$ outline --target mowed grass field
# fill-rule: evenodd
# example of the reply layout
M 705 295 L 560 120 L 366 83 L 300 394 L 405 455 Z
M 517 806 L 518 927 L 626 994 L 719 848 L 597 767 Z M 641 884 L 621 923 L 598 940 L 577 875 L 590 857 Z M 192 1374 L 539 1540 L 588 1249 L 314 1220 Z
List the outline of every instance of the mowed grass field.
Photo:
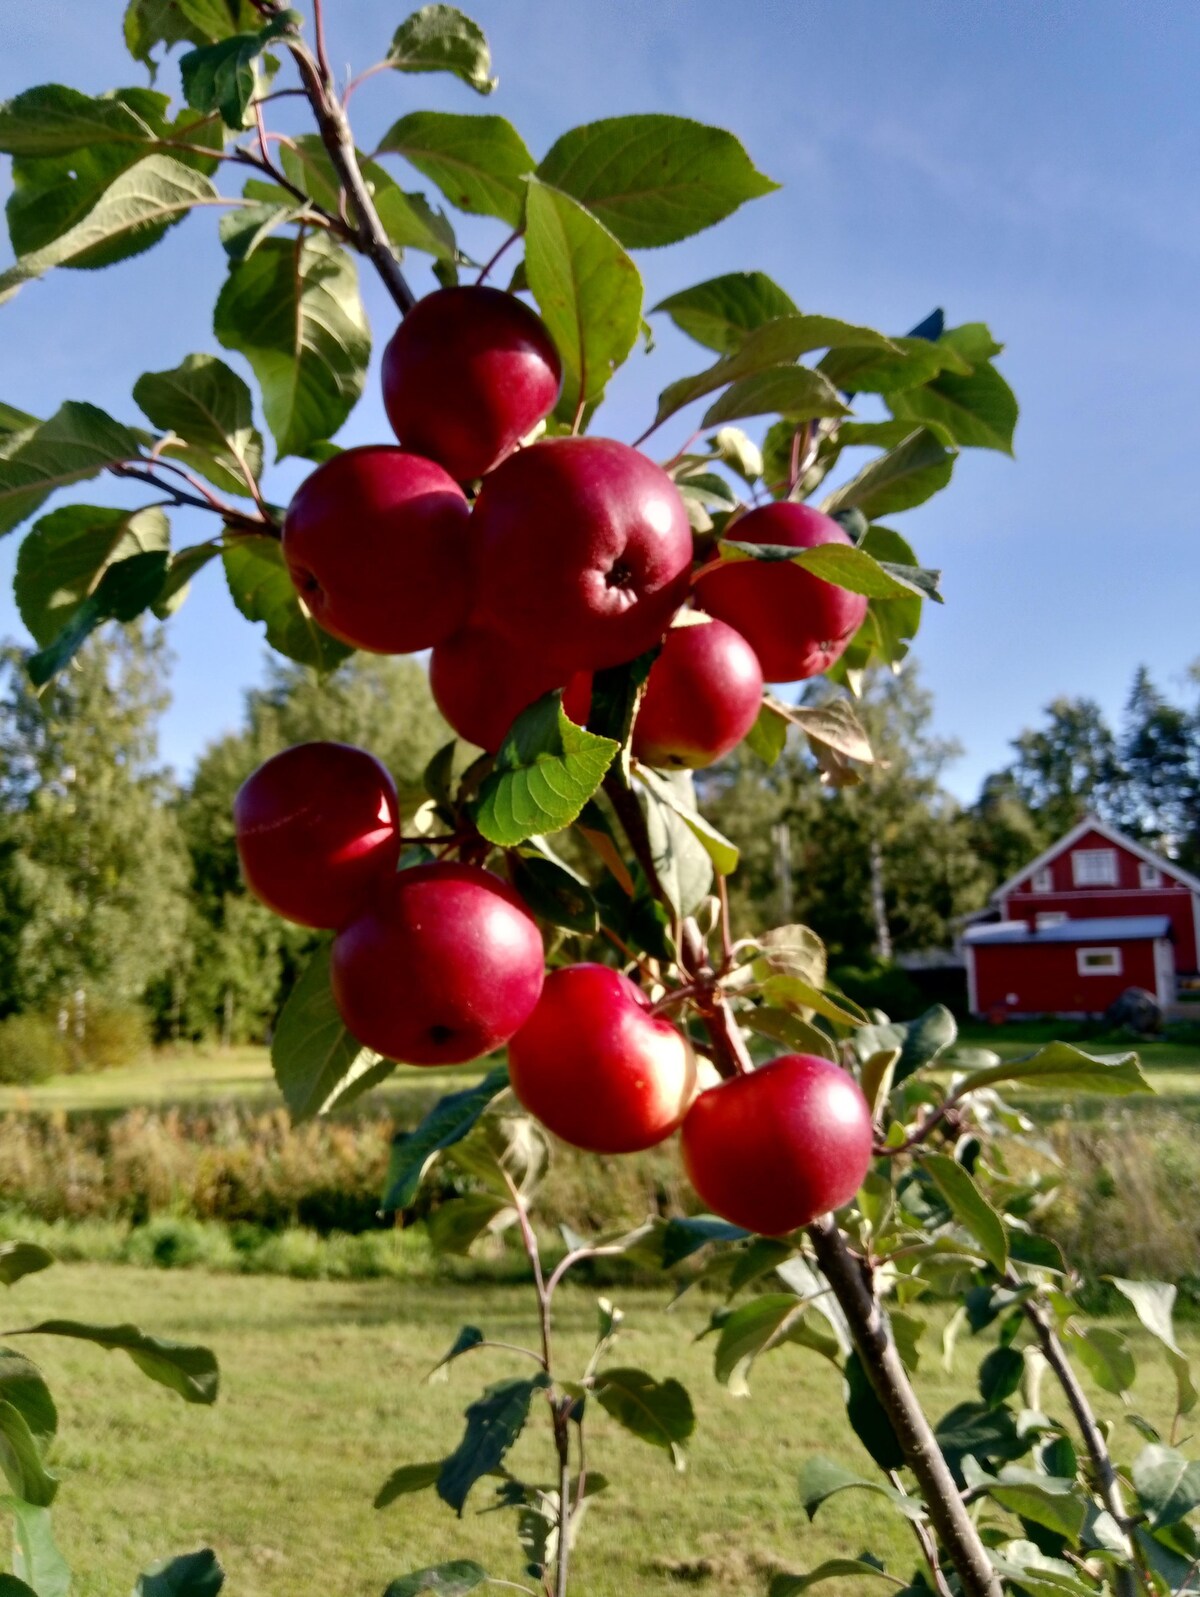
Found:
M 516 1289 L 370 1283 L 341 1285 L 63 1265 L 17 1284 L 5 1302 L 10 1325 L 60 1314 L 112 1323 L 132 1319 L 157 1333 L 211 1344 L 222 1363 L 222 1392 L 216 1407 L 190 1406 L 144 1379 L 123 1356 L 49 1338 L 22 1345 L 44 1367 L 59 1405 L 61 1427 L 53 1461 L 64 1479 L 53 1511 L 57 1536 L 76 1572 L 75 1597 L 105 1597 L 130 1589 L 135 1573 L 156 1557 L 209 1543 L 228 1567 L 230 1597 L 372 1597 L 400 1573 L 453 1557 L 475 1558 L 502 1579 L 522 1579 L 512 1516 L 485 1512 L 493 1496 L 486 1481 L 476 1486 L 461 1522 L 431 1493 L 405 1497 L 381 1512 L 371 1506 L 377 1487 L 398 1464 L 442 1457 L 461 1435 L 463 1407 L 489 1382 L 522 1371 L 527 1362 L 492 1350 L 457 1361 L 444 1383 L 424 1379 L 461 1324 L 477 1324 L 492 1338 L 527 1343 L 533 1335 L 528 1292 Z M 870 1476 L 873 1468 L 844 1424 L 839 1375 L 817 1355 L 790 1346 L 768 1355 L 752 1371 L 750 1397 L 735 1400 L 713 1380 L 711 1341 L 695 1342 L 715 1301 L 692 1293 L 666 1313 L 667 1291 L 622 1293 L 628 1328 L 611 1359 L 681 1379 L 692 1393 L 697 1419 L 685 1474 L 676 1475 L 666 1454 L 632 1439 L 598 1409 L 589 1419 L 589 1467 L 611 1481 L 584 1521 L 573 1586 L 583 1597 L 667 1597 L 685 1590 L 735 1597 L 762 1591 L 769 1571 L 811 1569 L 826 1557 L 869 1551 L 904 1571 L 913 1557 L 906 1529 L 872 1493 L 845 1493 L 809 1524 L 796 1496 L 796 1472 L 807 1455 L 825 1452 Z M 961 1343 L 955 1373 L 942 1369 L 936 1325 L 925 1337 L 917 1384 L 934 1416 L 972 1393 L 974 1367 L 991 1342 Z M 595 1307 L 591 1293 L 566 1287 L 555 1324 L 564 1369 L 580 1370 L 592 1345 Z M 1132 1411 L 1168 1424 L 1171 1378 L 1148 1339 L 1133 1331 L 1139 1366 Z M 550 1480 L 551 1454 L 545 1411 L 537 1405 L 510 1463 L 526 1479 Z M 1141 1446 L 1117 1400 L 1098 1395 L 1099 1412 L 1116 1422 L 1114 1449 L 1127 1456 Z M 823 1588 L 845 1597 L 859 1589 L 853 1581 Z

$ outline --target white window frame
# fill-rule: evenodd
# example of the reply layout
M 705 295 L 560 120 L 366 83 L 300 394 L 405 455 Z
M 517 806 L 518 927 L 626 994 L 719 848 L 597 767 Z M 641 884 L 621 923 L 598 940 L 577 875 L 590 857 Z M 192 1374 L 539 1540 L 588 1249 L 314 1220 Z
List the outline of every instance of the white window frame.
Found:
M 1053 875 L 1050 866 L 1044 866 L 1034 873 L 1031 879 L 1031 891 L 1038 893 L 1047 893 L 1053 891 Z
M 1158 865 L 1143 861 L 1139 863 L 1139 885 L 1143 888 L 1160 888 L 1163 884 L 1162 873 Z
M 1077 972 L 1080 976 L 1102 976 L 1123 974 L 1122 950 L 1117 946 L 1106 947 L 1092 946 L 1078 947 L 1076 952 Z M 1092 963 L 1097 957 L 1103 958 L 1105 962 L 1101 964 Z
M 1065 911 L 1049 911 L 1047 912 L 1038 912 L 1035 917 L 1035 929 L 1040 930 L 1064 924 L 1068 921 L 1069 917 Z
M 1076 887 L 1094 887 L 1117 886 L 1119 879 L 1116 848 L 1094 848 L 1074 851 L 1071 856 L 1073 882 Z

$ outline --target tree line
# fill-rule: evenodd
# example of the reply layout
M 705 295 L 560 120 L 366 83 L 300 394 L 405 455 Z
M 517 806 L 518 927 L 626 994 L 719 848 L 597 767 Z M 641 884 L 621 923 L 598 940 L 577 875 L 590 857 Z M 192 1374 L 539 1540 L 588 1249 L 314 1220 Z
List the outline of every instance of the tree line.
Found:
M 71 1025 L 87 1003 L 145 1009 L 159 1040 L 251 1040 L 266 1036 L 287 986 L 312 946 L 313 934 L 282 922 L 247 895 L 240 880 L 231 821 L 232 797 L 251 770 L 284 746 L 318 737 L 361 744 L 377 752 L 415 803 L 425 763 L 448 738 L 421 665 L 410 659 L 357 654 L 322 683 L 304 668 L 272 658 L 264 684 L 246 694 L 240 727 L 209 744 L 185 782 L 162 767 L 157 732 L 169 699 L 169 657 L 160 630 L 137 624 L 90 641 L 73 669 L 36 697 L 15 644 L 0 654 L 0 1014 L 38 1013 Z M 956 802 L 943 783 L 958 746 L 933 734 L 933 701 L 911 663 L 900 676 L 880 672 L 866 683 L 859 709 L 878 759 L 857 785 L 836 789 L 824 784 L 802 741 L 794 737 L 771 768 L 746 748 L 699 780 L 703 808 L 743 851 L 732 902 L 735 921 L 801 921 L 817 928 L 830 949 L 835 972 L 876 971 L 902 953 L 949 947 L 961 916 L 985 903 L 990 891 L 1090 809 L 1193 871 L 1200 871 L 1200 665 L 1193 667 L 1178 701 L 1163 693 L 1143 667 L 1137 671 L 1118 727 L 1088 698 L 1055 698 L 1038 726 L 1014 738 L 1010 762 L 986 778 L 974 804 Z

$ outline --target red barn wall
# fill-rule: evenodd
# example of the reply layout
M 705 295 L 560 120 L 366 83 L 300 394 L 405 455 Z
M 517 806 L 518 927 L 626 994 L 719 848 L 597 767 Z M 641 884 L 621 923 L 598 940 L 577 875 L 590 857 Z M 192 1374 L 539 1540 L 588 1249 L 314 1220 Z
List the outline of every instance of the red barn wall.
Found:
M 1075 955 L 1082 944 L 1060 943 L 974 945 L 976 1013 L 985 1014 L 996 1008 L 1027 1014 L 1078 1013 L 1101 1013 L 1130 986 L 1139 986 L 1153 994 L 1156 990 L 1153 939 L 1110 945 L 1122 947 L 1122 973 L 1079 975 Z M 1017 995 L 1014 1003 L 1007 1002 L 1010 994 Z

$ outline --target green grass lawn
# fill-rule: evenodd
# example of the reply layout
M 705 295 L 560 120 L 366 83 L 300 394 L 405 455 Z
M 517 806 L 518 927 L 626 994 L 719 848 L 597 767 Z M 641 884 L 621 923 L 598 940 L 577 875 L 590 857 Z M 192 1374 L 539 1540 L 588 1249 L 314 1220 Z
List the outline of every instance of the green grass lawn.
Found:
M 59 1314 L 110 1322 L 132 1319 L 161 1334 L 210 1343 L 222 1361 L 223 1393 L 214 1409 L 189 1406 L 143 1379 L 123 1357 L 69 1342 L 25 1344 L 47 1372 L 61 1412 L 55 1463 L 64 1480 L 53 1513 L 59 1540 L 76 1571 L 75 1597 L 105 1597 L 130 1589 L 134 1574 L 155 1557 L 211 1543 L 228 1567 L 230 1597 L 373 1597 L 401 1572 L 453 1557 L 476 1558 L 498 1577 L 522 1578 L 511 1518 L 483 1511 L 492 1494 L 477 1485 L 461 1522 L 430 1493 L 402 1498 L 384 1512 L 370 1506 L 378 1485 L 398 1464 L 440 1457 L 456 1444 L 464 1407 L 486 1383 L 521 1370 L 523 1361 L 491 1351 L 458 1361 L 443 1384 L 422 1379 L 463 1322 L 477 1324 L 492 1338 L 526 1343 L 533 1336 L 528 1293 L 518 1289 L 364 1283 L 351 1285 L 144 1272 L 114 1267 L 64 1266 L 21 1282 L 7 1301 L 10 1325 Z M 828 1453 L 869 1475 L 872 1467 L 844 1425 L 839 1375 L 817 1356 L 790 1346 L 766 1357 L 753 1373 L 750 1398 L 734 1399 L 712 1379 L 712 1342 L 694 1342 L 712 1304 L 692 1293 L 667 1314 L 665 1292 L 630 1291 L 621 1297 L 629 1328 L 614 1357 L 687 1384 L 698 1416 L 686 1474 L 675 1475 L 666 1454 L 635 1441 L 599 1410 L 589 1420 L 589 1467 L 612 1482 L 588 1513 L 576 1559 L 578 1597 L 664 1597 L 690 1588 L 717 1597 L 747 1597 L 763 1588 L 769 1570 L 812 1568 L 825 1557 L 870 1551 L 906 1571 L 913 1555 L 905 1532 L 873 1494 L 847 1493 L 833 1500 L 810 1527 L 796 1498 L 796 1469 L 810 1452 Z M 927 1333 L 918 1384 L 934 1415 L 970 1393 L 973 1365 L 984 1348 L 961 1347 L 956 1374 L 943 1372 L 935 1336 Z M 567 1288 L 556 1326 L 564 1364 L 580 1367 L 590 1349 L 596 1309 L 588 1292 Z M 1134 1410 L 1161 1424 L 1168 1415 L 1169 1375 L 1137 1332 L 1139 1361 Z M 538 1410 L 511 1458 L 526 1478 L 550 1479 L 550 1445 L 545 1414 Z M 1113 1398 L 1099 1398 L 1100 1412 L 1118 1422 L 1113 1446 L 1130 1455 L 1140 1444 Z M 826 1589 L 850 1597 L 854 1582 Z

